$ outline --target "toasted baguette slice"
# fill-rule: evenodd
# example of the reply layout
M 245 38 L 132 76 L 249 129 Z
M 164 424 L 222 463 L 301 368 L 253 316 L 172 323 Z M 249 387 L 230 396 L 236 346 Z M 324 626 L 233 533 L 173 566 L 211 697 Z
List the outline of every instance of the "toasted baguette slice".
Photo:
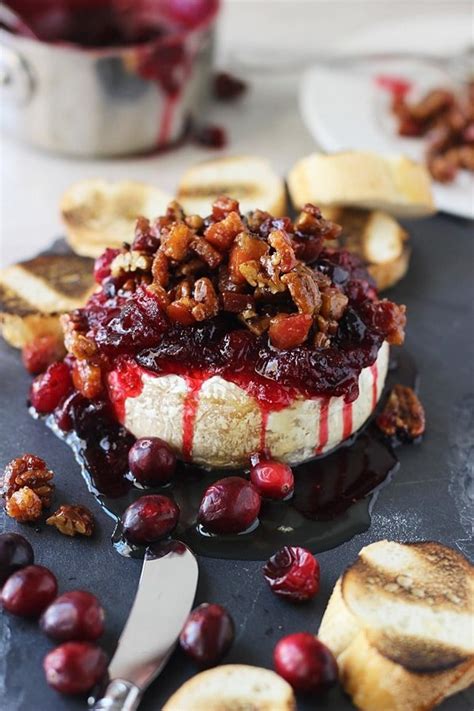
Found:
M 113 183 L 98 179 L 79 182 L 71 186 L 63 196 L 60 205 L 61 216 L 66 229 L 68 242 L 74 251 L 78 254 L 95 258 L 101 254 L 106 247 L 120 247 L 123 242 L 132 242 L 136 218 L 140 216 L 151 218 L 164 214 L 171 197 L 159 189 L 144 183 L 129 181 Z
M 422 217 L 435 212 L 431 188 L 431 181 L 427 168 L 402 156 L 381 156 L 373 153 L 357 151 L 330 155 L 315 153 L 298 161 L 289 173 L 288 184 L 290 195 L 295 207 L 300 208 L 308 201 L 321 207 L 328 206 L 346 206 L 370 209 L 379 209 L 395 215 L 410 217 Z
M 367 263 L 368 270 L 374 279 L 379 290 L 384 290 L 394 285 L 406 274 L 409 264 L 411 250 L 408 243 L 408 234 L 396 220 L 389 214 L 380 210 L 370 211 L 352 208 L 331 207 L 322 209 L 325 217 L 341 225 L 343 229 L 339 242 L 348 250 L 357 254 Z
M 31 260 L 12 265 L 0 271 L 0 330 L 6 341 L 15 347 L 20 348 L 36 337 L 51 334 L 58 337 L 63 337 L 59 322 L 59 314 L 82 306 L 94 289 L 93 270 L 93 260 L 71 254 L 67 255 L 48 254 L 39 256 Z
M 285 183 L 273 170 L 269 163 L 261 158 L 250 156 L 234 156 L 202 162 L 188 169 L 182 177 L 178 188 L 177 199 L 188 214 L 209 215 L 213 201 L 220 195 L 224 194 L 239 201 L 242 213 L 257 209 L 265 210 L 276 216 L 282 216 L 286 212 Z
M 335 586 L 319 630 L 319 637 L 337 657 L 342 684 L 357 707 L 366 711 L 429 711 L 448 697 L 474 683 L 474 567 L 459 553 L 436 542 L 404 543 L 380 541 L 362 549 L 356 562 L 346 570 Z
M 245 665 L 224 665 L 200 673 L 193 677 L 182 685 L 165 704 L 162 711 L 293 711 L 297 707 L 292 689 L 288 683 L 275 673 L 266 669 Z

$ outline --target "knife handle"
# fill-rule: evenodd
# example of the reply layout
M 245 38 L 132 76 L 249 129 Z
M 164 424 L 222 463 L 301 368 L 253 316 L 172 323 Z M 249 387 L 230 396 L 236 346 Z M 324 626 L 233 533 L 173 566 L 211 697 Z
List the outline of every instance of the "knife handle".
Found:
M 142 692 L 140 688 L 134 684 L 128 681 L 120 679 L 114 679 L 107 686 L 104 694 L 92 707 L 92 711 L 135 711 L 140 703 Z

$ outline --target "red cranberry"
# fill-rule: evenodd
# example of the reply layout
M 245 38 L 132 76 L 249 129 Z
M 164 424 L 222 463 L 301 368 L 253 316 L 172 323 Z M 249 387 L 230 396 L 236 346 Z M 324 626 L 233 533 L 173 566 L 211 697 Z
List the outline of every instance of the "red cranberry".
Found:
M 169 482 L 173 477 L 176 467 L 176 455 L 168 444 L 163 440 L 157 437 L 151 437 L 137 440 L 130 450 L 128 459 L 130 469 L 133 475 L 138 482 L 145 485 L 159 485 Z
M 18 570 L 34 563 L 34 555 L 33 550 L 30 544 L 24 537 L 19 534 L 13 533 L 5 533 L 0 535 L 0 586 L 6 581 L 8 577 Z
M 184 626 L 179 638 L 181 649 L 200 666 L 207 667 L 217 664 L 230 648 L 234 638 L 235 630 L 232 618 L 225 608 L 217 604 L 210 604 L 204 603 L 191 612 Z
M 67 365 L 63 362 L 58 362 L 49 366 L 44 374 L 40 375 L 33 381 L 30 392 L 30 399 L 33 406 L 40 414 L 47 414 L 52 412 L 68 394 L 72 388 L 72 383 L 70 371 Z
M 246 83 L 238 78 L 226 72 L 218 72 L 214 79 L 214 93 L 217 98 L 222 101 L 231 101 L 238 98 L 246 91 L 247 87 Z
M 30 565 L 13 573 L 4 584 L 1 595 L 1 601 L 4 609 L 13 614 L 26 617 L 38 617 L 43 611 L 54 599 L 57 593 L 57 581 L 55 577 L 47 568 L 37 565 Z
M 27 371 L 32 375 L 36 375 L 45 371 L 49 365 L 55 362 L 64 355 L 64 346 L 58 340 L 57 336 L 50 334 L 35 338 L 24 346 L 22 352 L 22 361 Z
M 307 693 L 322 693 L 334 685 L 338 677 L 338 670 L 337 663 L 332 653 L 326 646 L 310 633 L 303 632 L 290 635 L 281 639 L 277 644 L 274 651 L 274 662 L 275 670 L 297 691 Z
M 282 597 L 295 601 L 305 601 L 314 597 L 319 590 L 320 570 L 319 563 L 309 550 L 299 547 L 285 546 L 269 559 L 263 569 L 264 576 L 274 593 Z
M 225 129 L 219 126 L 210 124 L 201 127 L 195 131 L 194 136 L 196 143 L 205 147 L 220 149 L 224 148 L 227 144 L 228 141 Z
M 273 499 L 282 499 L 286 498 L 292 494 L 294 489 L 294 479 L 292 470 L 288 465 L 274 460 L 263 460 L 251 467 L 250 476 L 251 481 L 261 496 Z
M 96 597 L 91 593 L 84 591 L 72 591 L 64 594 L 55 599 L 44 612 L 40 620 L 41 630 L 51 638 L 60 641 L 79 640 L 94 641 L 102 635 L 104 627 L 104 611 Z
M 52 650 L 45 658 L 43 664 L 47 682 L 54 690 L 67 694 L 80 694 L 88 691 L 101 680 L 107 670 L 107 657 L 101 648 L 89 642 L 66 642 Z
M 154 542 L 170 534 L 177 525 L 180 512 L 176 503 L 168 497 L 160 495 L 148 495 L 140 498 L 126 509 L 122 518 L 123 532 L 128 541 L 135 544 L 143 545 Z
M 239 533 L 245 531 L 255 522 L 259 514 L 261 503 L 261 498 L 251 483 L 240 477 L 233 476 L 218 480 L 208 487 L 204 493 L 199 510 L 198 519 L 211 533 Z
M 100 284 L 103 280 L 111 275 L 111 263 L 120 252 L 120 249 L 106 248 L 102 255 L 98 257 L 95 261 L 94 268 L 94 277 L 96 282 Z

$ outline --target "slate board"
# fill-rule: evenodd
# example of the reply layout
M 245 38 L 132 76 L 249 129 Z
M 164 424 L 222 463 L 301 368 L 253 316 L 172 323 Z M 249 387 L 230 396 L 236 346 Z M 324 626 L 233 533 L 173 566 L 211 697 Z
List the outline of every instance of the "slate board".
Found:
M 474 451 L 473 302 L 474 233 L 472 223 L 443 215 L 422 221 L 407 224 L 413 237 L 414 251 L 409 275 L 389 294 L 390 298 L 407 304 L 409 317 L 407 348 L 416 359 L 421 377 L 420 395 L 427 412 L 427 433 L 421 445 L 399 449 L 401 467 L 393 482 L 382 490 L 375 504 L 371 529 L 338 548 L 321 554 L 322 588 L 316 600 L 306 606 L 293 606 L 276 599 L 261 579 L 261 562 L 239 562 L 200 558 L 200 579 L 196 602 L 215 601 L 229 608 L 237 625 L 236 641 L 225 661 L 271 667 L 272 651 L 279 637 L 300 630 L 316 630 L 336 579 L 364 544 L 383 538 L 406 540 L 434 539 L 458 548 L 468 555 L 474 552 L 470 519 L 473 491 L 472 456 Z M 6 520 L 0 508 L 0 528 L 24 532 L 34 546 L 37 562 L 51 567 L 59 578 L 60 589 L 86 588 L 98 595 L 107 611 L 107 628 L 103 646 L 111 653 L 128 614 L 140 572 L 140 561 L 121 558 L 110 545 L 113 524 L 88 493 L 70 450 L 41 423 L 30 418 L 25 405 L 29 379 L 21 366 L 19 354 L 2 343 L 0 349 L 0 466 L 27 450 L 44 457 L 56 473 L 57 499 L 85 504 L 95 512 L 99 529 L 92 540 L 67 539 L 45 525 L 39 532 Z M 84 701 L 61 697 L 47 687 L 40 662 L 51 645 L 32 623 L 0 613 L 0 619 L 0 709 L 7 711 L 72 711 L 86 708 Z M 177 651 L 165 670 L 146 695 L 141 710 L 159 709 L 172 692 L 195 671 L 191 664 Z M 316 704 L 321 709 L 349 711 L 353 705 L 337 688 Z M 441 711 L 471 711 L 474 706 L 474 690 L 469 690 L 442 704 Z M 308 711 L 316 705 L 300 699 L 299 711 Z

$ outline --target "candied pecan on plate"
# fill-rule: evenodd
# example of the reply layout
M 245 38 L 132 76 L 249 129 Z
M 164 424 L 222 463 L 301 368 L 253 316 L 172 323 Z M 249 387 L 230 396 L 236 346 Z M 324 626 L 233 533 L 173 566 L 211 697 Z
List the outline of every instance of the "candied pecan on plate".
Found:
M 419 399 L 412 388 L 398 384 L 393 388 L 383 409 L 376 419 L 376 423 L 380 430 L 387 436 L 393 438 L 397 438 L 401 441 L 411 441 L 415 440 L 423 434 L 425 430 L 425 416 L 424 409 Z
M 77 534 L 87 536 L 91 536 L 94 529 L 94 519 L 92 514 L 87 507 L 79 505 L 61 505 L 58 510 L 53 513 L 46 521 L 47 525 L 55 526 L 59 532 L 65 535 L 73 537 Z
M 53 478 L 53 472 L 49 470 L 43 459 L 31 454 L 27 454 L 13 460 L 5 467 L 2 482 L 2 494 L 5 500 L 5 505 L 8 515 L 20 521 L 33 521 L 39 519 L 43 509 L 50 506 L 54 489 Z

